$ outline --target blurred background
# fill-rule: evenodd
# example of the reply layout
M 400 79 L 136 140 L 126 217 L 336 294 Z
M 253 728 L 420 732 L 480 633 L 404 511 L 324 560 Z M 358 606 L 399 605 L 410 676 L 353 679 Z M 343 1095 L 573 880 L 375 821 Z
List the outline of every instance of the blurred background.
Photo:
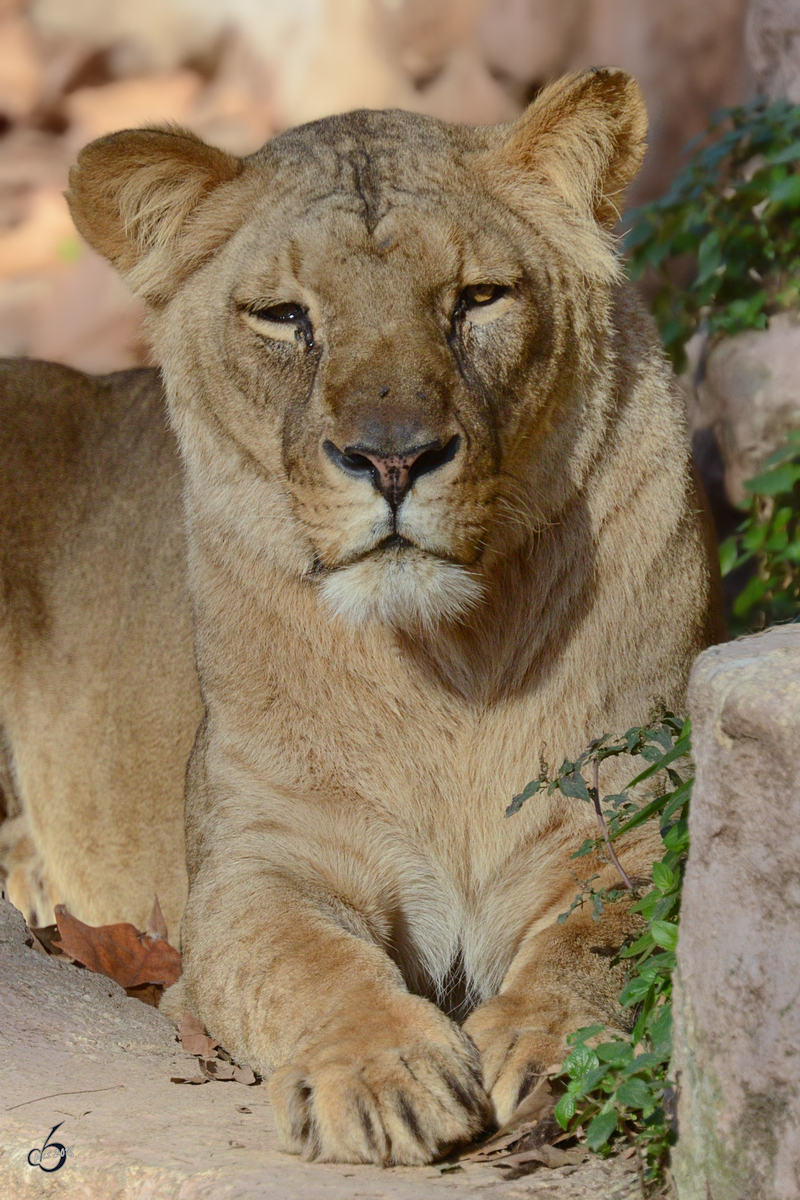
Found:
M 74 233 L 62 195 L 69 168 L 82 144 L 108 131 L 171 119 L 236 154 L 246 154 L 286 127 L 351 107 L 404 107 L 460 122 L 495 123 L 515 117 L 546 82 L 566 71 L 593 65 L 619 65 L 636 75 L 644 90 L 651 118 L 650 150 L 630 202 L 639 204 L 662 192 L 673 178 L 685 141 L 705 127 L 713 110 L 753 95 L 758 67 L 746 46 L 747 0 L 0 0 L 0 354 L 40 356 L 92 371 L 106 371 L 148 362 L 139 309 L 111 270 Z

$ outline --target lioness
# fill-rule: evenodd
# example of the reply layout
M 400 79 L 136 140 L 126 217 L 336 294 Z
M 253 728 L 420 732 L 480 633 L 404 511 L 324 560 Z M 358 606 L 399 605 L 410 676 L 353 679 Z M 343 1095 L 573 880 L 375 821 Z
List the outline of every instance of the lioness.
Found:
M 182 924 L 184 977 L 164 998 L 168 1013 L 189 1009 L 238 1058 L 271 1076 L 269 1087 L 286 1149 L 326 1160 L 422 1163 L 507 1117 L 542 1069 L 559 1058 L 568 1029 L 597 1020 L 617 1020 L 608 956 L 625 935 L 628 918 L 557 920 L 576 890 L 569 854 L 595 829 L 585 803 L 539 793 L 512 821 L 503 819 L 509 797 L 535 774 L 598 735 L 644 721 L 657 701 L 679 708 L 695 654 L 720 632 L 711 613 L 712 577 L 692 479 L 680 401 L 650 322 L 623 278 L 609 234 L 625 188 L 640 165 L 646 121 L 637 85 L 616 70 L 570 77 L 548 87 L 519 121 L 509 127 L 469 129 L 402 112 L 352 112 L 285 133 L 245 160 L 174 129 L 125 131 L 90 144 L 78 159 L 68 196 L 77 227 L 148 303 L 170 426 L 155 373 L 129 373 L 95 380 L 53 365 L 8 363 L 6 369 L 1 714 L 6 748 L 9 886 L 42 920 L 57 898 L 89 922 L 140 921 L 158 892 L 173 926 L 185 903 L 181 776 L 194 738 L 186 786 L 187 899 Z M 628 849 L 627 870 L 640 875 L 653 859 L 651 833 Z M 625 772 L 606 765 L 602 784 L 613 789 Z

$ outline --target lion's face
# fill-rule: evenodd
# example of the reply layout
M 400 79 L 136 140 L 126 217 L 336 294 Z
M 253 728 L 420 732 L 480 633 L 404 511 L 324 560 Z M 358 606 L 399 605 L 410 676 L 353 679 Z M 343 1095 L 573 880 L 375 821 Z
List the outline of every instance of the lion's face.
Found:
M 615 271 L 594 221 L 574 212 L 545 187 L 519 196 L 507 132 L 461 130 L 405 113 L 357 113 L 316 123 L 276 139 L 217 186 L 185 223 L 199 233 L 228 222 L 223 242 L 175 284 L 154 325 L 179 430 L 188 420 L 209 420 L 288 498 L 307 566 L 331 609 L 356 621 L 372 617 L 405 627 L 458 617 L 481 600 L 487 564 L 525 538 L 561 503 L 576 480 L 548 478 L 547 460 L 553 437 L 573 438 L 579 475 L 582 396 L 592 368 L 573 352 L 604 303 Z M 586 242 L 594 242 L 595 277 L 586 271 Z M 148 256 L 136 258 L 130 276 L 139 275 Z M 551 219 L 561 211 L 561 245 Z M 149 236 L 157 253 L 158 229 Z

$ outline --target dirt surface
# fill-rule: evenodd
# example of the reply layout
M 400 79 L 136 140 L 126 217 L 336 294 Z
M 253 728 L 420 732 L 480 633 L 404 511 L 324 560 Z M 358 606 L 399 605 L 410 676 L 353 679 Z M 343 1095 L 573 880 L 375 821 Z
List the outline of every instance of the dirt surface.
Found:
M 170 1077 L 199 1077 L 197 1061 L 180 1048 L 173 1027 L 158 1011 L 130 998 L 112 981 L 45 955 L 26 944 L 27 929 L 17 911 L 0 901 L 0 1042 L 5 1056 L 0 1081 L 0 1195 L 11 1200 L 24 1197 L 68 1197 L 72 1200 L 205 1200 L 279 1197 L 283 1200 L 334 1200 L 344 1198 L 498 1197 L 552 1196 L 560 1200 L 636 1200 L 640 1190 L 631 1162 L 591 1160 L 579 1167 L 543 1168 L 513 1181 L 501 1168 L 474 1164 L 443 1172 L 438 1167 L 381 1169 L 372 1167 L 304 1163 L 279 1151 L 265 1086 L 212 1082 L 197 1086 L 173 1084 Z M 57 1171 L 44 1171 L 58 1160 L 47 1157 L 40 1166 L 27 1163 L 31 1150 L 41 1149 L 53 1126 L 63 1122 L 51 1139 L 71 1151 Z

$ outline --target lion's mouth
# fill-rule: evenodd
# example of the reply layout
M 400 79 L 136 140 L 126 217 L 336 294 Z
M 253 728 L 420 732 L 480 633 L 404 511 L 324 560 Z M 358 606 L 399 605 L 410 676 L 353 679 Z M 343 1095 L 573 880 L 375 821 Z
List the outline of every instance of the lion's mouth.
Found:
M 395 549 L 418 548 L 414 542 L 396 532 L 394 532 L 378 543 L 374 550 L 380 551 L 386 549 Z
M 437 561 L 458 567 L 469 568 L 471 564 L 462 560 L 448 551 L 445 547 L 437 545 L 427 546 L 411 539 L 395 531 L 376 542 L 372 546 L 332 563 L 325 562 L 319 554 L 315 555 L 310 575 L 325 576 L 366 562 L 393 564 L 427 561 Z

